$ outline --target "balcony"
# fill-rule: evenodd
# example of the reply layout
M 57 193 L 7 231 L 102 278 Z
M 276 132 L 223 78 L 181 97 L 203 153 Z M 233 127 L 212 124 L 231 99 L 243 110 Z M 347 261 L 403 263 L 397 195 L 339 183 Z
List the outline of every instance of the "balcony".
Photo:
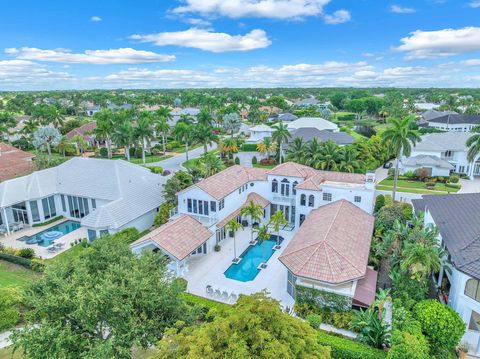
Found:
M 217 214 L 211 215 L 210 216 L 200 215 L 192 213 L 179 213 L 178 211 L 178 207 L 176 207 L 170 210 L 170 220 L 172 220 L 176 219 L 182 215 L 184 214 L 189 215 L 197 220 L 202 223 L 205 227 L 209 227 L 213 225 L 218 222 L 218 219 Z
M 294 197 L 296 196 L 273 196 L 273 202 L 278 203 L 293 205 L 295 205 L 296 198 Z

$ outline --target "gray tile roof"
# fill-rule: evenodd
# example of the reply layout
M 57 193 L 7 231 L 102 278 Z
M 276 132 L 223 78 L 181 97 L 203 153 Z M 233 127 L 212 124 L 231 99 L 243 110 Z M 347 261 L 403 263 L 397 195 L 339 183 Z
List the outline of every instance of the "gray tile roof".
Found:
M 411 167 L 422 166 L 431 166 L 445 168 L 450 169 L 454 169 L 454 166 L 447 161 L 436 156 L 430 155 L 419 155 L 410 157 L 402 161 L 403 165 Z
M 55 194 L 71 195 L 104 200 L 109 202 L 82 219 L 82 225 L 99 228 L 118 228 L 146 213 L 158 207 L 163 201 L 162 187 L 165 181 L 164 177 L 152 173 L 146 168 L 120 160 L 95 159 L 75 157 L 59 166 L 36 172 L 29 175 L 0 183 L 0 207 L 6 207 L 14 204 L 32 199 L 37 199 Z
M 435 223 L 439 230 L 444 243 L 451 256 L 451 261 L 455 268 L 480 280 L 480 193 L 472 193 L 470 194 L 432 195 L 426 195 L 422 196 L 422 200 L 413 200 L 412 202 L 416 211 L 428 210 L 433 218 Z
M 439 111 L 431 109 L 426 111 L 422 114 L 422 118 L 427 121 L 432 121 L 432 120 L 446 115 L 453 114 L 457 114 L 456 112 L 452 111 Z
M 282 113 L 277 116 L 278 119 L 282 121 L 293 121 L 299 118 L 291 113 L 287 112 L 286 113 Z
M 434 133 L 425 135 L 420 138 L 423 139 L 414 146 L 411 151 L 415 153 L 416 150 L 431 151 L 443 151 L 447 150 L 456 151 L 467 151 L 466 141 L 473 134 L 465 132 L 445 132 L 443 133 Z
M 448 124 L 471 124 L 476 125 L 480 124 L 480 116 L 476 115 L 466 115 L 452 114 L 449 114 L 429 120 L 429 122 L 441 123 Z
M 312 141 L 315 137 L 319 141 L 323 142 L 324 141 L 331 140 L 339 144 L 343 145 L 352 144 L 354 141 L 354 137 L 347 133 L 343 132 L 333 132 L 325 130 L 320 130 L 316 128 L 310 127 L 304 127 L 296 130 L 292 133 L 291 142 L 293 139 L 298 137 L 303 139 L 305 141 Z

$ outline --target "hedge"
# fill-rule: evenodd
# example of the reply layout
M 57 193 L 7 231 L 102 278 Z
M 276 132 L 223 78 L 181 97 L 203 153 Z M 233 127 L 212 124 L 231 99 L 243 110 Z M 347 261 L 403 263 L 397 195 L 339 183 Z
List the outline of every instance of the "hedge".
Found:
M 244 143 L 241 148 L 241 152 L 242 151 L 248 152 L 257 151 L 257 145 L 255 144 L 250 144 Z
M 33 223 L 32 227 L 39 227 L 47 225 L 55 222 L 65 217 L 62 216 L 58 216 L 45 222 L 34 224 Z
M 382 359 L 386 358 L 387 353 L 379 349 L 374 348 L 362 343 L 353 341 L 342 337 L 336 336 L 319 331 L 318 336 L 318 340 L 321 345 L 325 345 L 331 347 L 331 355 L 333 359 Z
M 6 253 L 0 252 L 0 259 L 31 269 L 31 260 L 29 259 L 18 256 L 13 255 Z
M 347 311 L 351 309 L 352 303 L 352 299 L 349 297 L 330 292 L 325 291 L 313 288 L 303 287 L 305 286 L 295 285 L 296 297 L 296 302 L 300 304 L 306 303 L 312 306 L 334 311 Z

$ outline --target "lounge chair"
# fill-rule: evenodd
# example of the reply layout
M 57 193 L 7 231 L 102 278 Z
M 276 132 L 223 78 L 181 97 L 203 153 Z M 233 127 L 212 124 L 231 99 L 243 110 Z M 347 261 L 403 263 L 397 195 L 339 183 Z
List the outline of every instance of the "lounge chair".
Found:
M 207 296 L 212 296 L 212 298 L 214 294 L 214 290 L 211 285 L 207 285 L 206 288 L 206 292 Z
M 214 295 L 219 298 L 222 296 L 222 291 L 218 288 L 217 287 L 214 291 Z
M 229 301 L 232 303 L 234 303 L 238 300 L 238 296 L 233 290 L 230 295 Z
M 228 289 L 222 289 L 221 294 L 221 299 L 225 301 L 228 301 L 229 296 L 230 296 L 227 290 Z

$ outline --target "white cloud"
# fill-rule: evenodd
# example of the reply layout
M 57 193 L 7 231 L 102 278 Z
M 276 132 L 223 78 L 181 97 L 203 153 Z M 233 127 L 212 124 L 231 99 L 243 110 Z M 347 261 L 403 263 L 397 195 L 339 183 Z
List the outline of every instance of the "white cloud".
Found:
M 98 16 L 92 16 L 90 19 L 90 21 L 95 22 L 101 22 L 102 20 L 102 18 Z
M 330 0 L 184 0 L 185 5 L 173 9 L 173 12 L 178 14 L 191 13 L 199 13 L 205 15 L 223 16 L 232 18 L 251 17 L 259 17 L 279 19 L 303 18 L 304 17 L 322 15 L 324 6 L 330 2 Z
M 480 66 L 480 59 L 471 59 L 462 61 L 461 60 L 461 64 L 467 66 Z
M 198 18 L 187 18 L 183 19 L 184 22 L 195 26 L 202 26 L 207 27 L 211 25 L 211 22 L 204 19 Z
M 268 47 L 271 43 L 264 30 L 256 29 L 244 35 L 233 35 L 196 28 L 191 28 L 185 31 L 157 33 L 144 35 L 134 35 L 130 36 L 131 39 L 138 40 L 142 42 L 150 42 L 159 46 L 165 46 L 170 45 L 194 48 L 217 53 L 223 52 L 240 51 L 246 51 Z
M 393 5 L 390 7 L 390 11 L 394 13 L 402 14 L 406 14 L 415 13 L 416 11 L 416 9 L 408 7 L 406 7 L 398 5 Z
M 21 60 L 0 60 L 0 88 L 8 88 L 19 89 L 21 90 L 38 88 L 42 89 L 57 85 L 59 82 L 69 80 L 71 76 L 68 72 L 58 72 L 52 71 L 43 65 L 31 61 Z
M 343 10 L 338 10 L 331 14 L 325 14 L 324 16 L 324 20 L 326 24 L 330 24 L 333 25 L 339 24 L 347 22 L 351 20 L 351 15 L 349 11 Z
M 73 53 L 66 49 L 59 49 L 49 50 L 26 47 L 20 48 L 9 48 L 5 49 L 5 53 L 13 55 L 18 59 L 27 60 L 33 60 L 51 62 L 71 63 L 94 64 L 128 64 L 147 63 L 174 61 L 176 56 L 159 54 L 149 51 L 137 50 L 130 48 L 125 48 L 102 50 L 87 50 L 83 53 Z
M 473 8 L 480 8 L 480 0 L 474 0 L 476 1 L 472 1 L 467 4 L 468 7 Z
M 445 29 L 434 31 L 426 31 L 418 30 L 413 32 L 407 37 L 400 39 L 403 44 L 395 49 L 407 53 L 406 59 L 424 59 L 445 57 L 468 53 L 480 50 L 480 27 L 466 27 L 459 29 Z

